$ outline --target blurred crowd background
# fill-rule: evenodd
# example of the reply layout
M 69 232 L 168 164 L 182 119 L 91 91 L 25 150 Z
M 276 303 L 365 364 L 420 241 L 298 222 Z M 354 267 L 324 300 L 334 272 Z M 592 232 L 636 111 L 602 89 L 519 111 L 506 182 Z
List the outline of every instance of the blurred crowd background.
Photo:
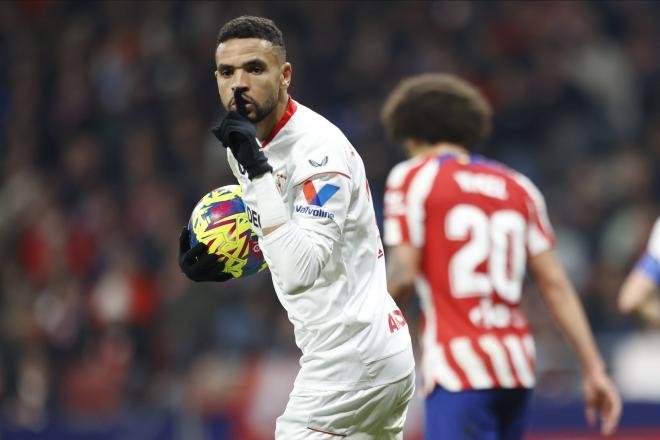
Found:
M 623 278 L 642 252 L 652 224 L 660 212 L 660 10 L 660 3 L 649 1 L 587 1 L 279 2 L 51 1 L 0 1 L 0 419 L 3 425 L 37 430 L 57 420 L 104 421 L 135 410 L 156 408 L 182 415 L 181 438 L 202 438 L 209 429 L 221 437 L 222 425 L 201 427 L 197 421 L 223 417 L 233 422 L 234 438 L 244 439 L 260 417 L 270 434 L 274 418 L 282 409 L 298 365 L 292 329 L 274 294 L 268 273 L 221 285 L 190 283 L 177 267 L 178 235 L 199 197 L 217 186 L 233 183 L 222 148 L 209 131 L 222 117 L 214 76 L 213 54 L 220 25 L 243 13 L 273 18 L 283 31 L 293 71 L 292 96 L 338 125 L 363 156 L 381 222 L 383 185 L 390 167 L 404 158 L 402 149 L 385 141 L 379 118 L 382 103 L 393 86 L 406 75 L 434 71 L 455 72 L 477 84 L 495 107 L 495 129 L 483 152 L 527 174 L 544 192 L 558 239 L 558 250 L 580 294 L 607 362 L 627 401 L 660 401 L 660 341 L 637 320 L 619 315 L 615 299 Z M 580 397 L 579 377 L 574 357 L 560 339 L 531 282 L 524 295 L 537 338 L 539 382 L 537 397 L 566 402 Z M 263 399 L 267 388 L 284 398 L 273 410 Z M 413 330 L 417 322 L 414 304 L 408 312 Z M 656 380 L 642 379 L 645 369 L 656 372 Z

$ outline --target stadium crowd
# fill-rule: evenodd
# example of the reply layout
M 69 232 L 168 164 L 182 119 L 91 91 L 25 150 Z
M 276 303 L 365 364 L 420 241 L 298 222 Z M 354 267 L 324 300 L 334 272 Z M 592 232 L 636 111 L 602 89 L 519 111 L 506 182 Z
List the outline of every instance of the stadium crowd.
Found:
M 21 1 L 0 3 L 0 311 L 0 408 L 2 418 L 27 427 L 40 424 L 50 415 L 105 416 L 132 406 L 165 404 L 198 412 L 229 411 L 236 402 L 230 398 L 234 375 L 270 353 L 297 356 L 290 325 L 265 273 L 224 285 L 189 283 L 176 267 L 177 237 L 197 200 L 210 189 L 233 182 L 222 149 L 209 131 L 222 118 L 214 76 L 213 56 L 218 25 L 237 15 L 250 14 L 272 17 L 286 34 L 288 55 L 294 66 L 291 94 L 339 126 L 364 158 L 380 222 L 385 178 L 392 165 L 402 159 L 402 149 L 385 141 L 378 115 L 386 94 L 400 78 L 417 72 L 442 71 L 459 73 L 480 87 L 493 103 L 496 116 L 492 140 L 485 146 L 490 155 L 526 173 L 545 193 L 558 239 L 558 250 L 583 300 L 603 352 L 611 362 L 618 340 L 641 329 L 635 318 L 623 318 L 615 308 L 619 285 L 641 251 L 660 206 L 660 5 L 654 1 L 548 2 L 437 1 L 433 2 L 75 2 Z M 530 285 L 525 294 L 539 348 L 539 393 L 563 399 L 577 395 L 574 362 L 549 321 L 533 319 L 540 301 Z

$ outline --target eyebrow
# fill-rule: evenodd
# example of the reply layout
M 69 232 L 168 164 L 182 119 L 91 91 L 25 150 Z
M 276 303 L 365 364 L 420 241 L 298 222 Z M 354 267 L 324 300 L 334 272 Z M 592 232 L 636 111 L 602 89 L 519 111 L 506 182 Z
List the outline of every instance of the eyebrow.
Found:
M 262 59 L 258 58 L 254 59 L 252 59 L 247 61 L 242 64 L 242 67 L 251 67 L 255 66 L 266 67 L 267 63 Z M 232 65 L 222 63 L 217 66 L 217 70 L 220 71 L 223 69 L 235 69 L 236 67 Z

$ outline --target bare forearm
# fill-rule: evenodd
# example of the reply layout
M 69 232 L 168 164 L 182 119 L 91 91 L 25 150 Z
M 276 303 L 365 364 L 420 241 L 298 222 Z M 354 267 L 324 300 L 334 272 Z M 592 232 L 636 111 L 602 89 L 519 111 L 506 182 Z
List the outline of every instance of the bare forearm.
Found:
M 563 335 L 571 346 L 576 354 L 583 370 L 587 372 L 598 371 L 604 369 L 604 364 L 596 345 L 595 341 L 583 308 L 575 291 L 567 277 L 554 251 L 548 251 L 529 259 L 530 269 L 541 291 L 543 297 L 554 319 Z
M 407 302 L 413 291 L 413 284 L 407 279 L 403 270 L 399 267 L 388 264 L 387 273 L 387 284 L 389 293 L 400 306 L 401 304 Z
M 637 310 L 639 314 L 647 323 L 656 327 L 660 328 L 660 298 L 656 296 L 652 296 L 639 306 Z
M 660 326 L 660 299 L 657 295 L 657 287 L 654 281 L 642 271 L 638 270 L 633 270 L 623 283 L 619 295 L 618 305 L 621 312 L 625 314 L 636 312 L 646 321 L 653 325 Z
M 400 306 L 406 303 L 412 295 L 415 281 L 418 273 L 419 255 L 419 250 L 407 245 L 400 245 L 389 249 L 387 257 L 387 282 L 388 290 L 391 295 Z
M 575 352 L 584 371 L 592 371 L 604 369 L 604 364 L 596 345 L 586 315 L 577 295 L 569 282 L 567 280 L 558 282 L 555 286 L 545 286 L 544 298 L 561 332 Z

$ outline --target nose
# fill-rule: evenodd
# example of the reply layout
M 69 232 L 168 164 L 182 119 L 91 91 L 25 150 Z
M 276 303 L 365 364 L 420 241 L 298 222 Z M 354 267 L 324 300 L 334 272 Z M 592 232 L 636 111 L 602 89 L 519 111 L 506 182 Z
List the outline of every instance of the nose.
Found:
M 248 77 L 242 69 L 237 69 L 233 77 L 232 92 L 236 93 L 236 91 L 243 92 L 249 90 L 248 81 Z
M 236 105 L 239 112 L 243 112 L 245 111 L 244 107 L 246 102 L 244 96 L 243 98 L 243 93 L 244 93 L 249 89 L 246 87 L 233 87 L 232 90 L 232 95 L 234 102 Z

